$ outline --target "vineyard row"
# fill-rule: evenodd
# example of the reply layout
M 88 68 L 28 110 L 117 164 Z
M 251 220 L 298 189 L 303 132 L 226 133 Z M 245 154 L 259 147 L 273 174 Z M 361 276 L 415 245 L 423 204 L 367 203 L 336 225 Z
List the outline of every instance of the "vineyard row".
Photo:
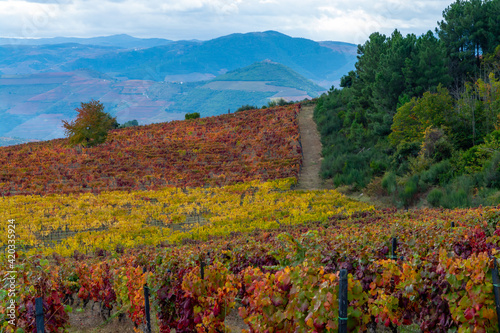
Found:
M 62 304 L 76 295 L 84 301 L 99 301 L 103 307 L 124 310 L 137 325 L 142 325 L 145 317 L 143 287 L 146 282 L 151 290 L 152 301 L 162 333 L 174 328 L 179 332 L 216 332 L 224 329 L 224 314 L 237 307 L 240 315 L 253 333 L 272 329 L 276 332 L 320 332 L 338 329 L 339 305 L 339 269 L 348 270 L 348 298 L 347 327 L 349 331 L 363 331 L 375 323 L 395 327 L 416 324 L 425 332 L 484 332 L 496 329 L 497 321 L 491 271 L 493 263 L 490 257 L 500 258 L 500 211 L 497 207 L 465 210 L 418 210 L 401 213 L 392 210 L 357 213 L 349 217 L 339 215 L 330 217 L 328 221 L 297 226 L 283 226 L 277 231 L 255 231 L 251 233 L 234 233 L 231 237 L 211 238 L 203 242 L 191 241 L 181 246 L 145 247 L 127 251 L 120 256 L 100 250 L 94 258 L 75 252 L 70 259 L 55 255 L 48 260 L 39 256 L 19 257 L 19 277 L 18 318 L 26 318 L 24 325 L 28 330 L 34 321 L 34 297 L 43 297 L 46 312 L 53 321 L 45 324 L 64 326 L 67 320 Z M 389 250 L 396 235 L 398 239 L 397 261 Z M 207 263 L 202 278 L 200 268 L 202 262 Z

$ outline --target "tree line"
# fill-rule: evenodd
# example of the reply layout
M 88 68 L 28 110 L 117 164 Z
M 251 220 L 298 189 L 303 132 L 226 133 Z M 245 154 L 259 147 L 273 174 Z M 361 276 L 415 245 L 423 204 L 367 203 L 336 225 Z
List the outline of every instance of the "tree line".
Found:
M 426 201 L 433 206 L 456 207 L 500 203 L 500 117 L 500 0 L 457 0 L 443 11 L 443 18 L 435 29 L 419 36 L 413 34 L 403 35 L 396 29 L 389 37 L 375 31 L 364 44 L 358 46 L 358 57 L 355 69 L 340 79 L 341 90 L 334 87 L 317 101 L 315 116 L 322 138 L 324 159 L 321 172 L 323 177 L 332 180 L 336 186 L 348 185 L 355 190 L 366 188 L 377 189 L 392 197 L 396 204 L 406 207 Z

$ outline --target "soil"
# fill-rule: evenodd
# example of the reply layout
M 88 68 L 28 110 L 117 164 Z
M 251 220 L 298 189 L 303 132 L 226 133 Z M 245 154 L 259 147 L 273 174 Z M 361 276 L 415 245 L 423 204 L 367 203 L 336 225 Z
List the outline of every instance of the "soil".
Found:
M 316 124 L 313 119 L 314 109 L 315 105 L 306 105 L 301 108 L 298 118 L 300 135 L 303 154 L 303 165 L 298 179 L 298 183 L 295 189 L 300 190 L 310 190 L 331 189 L 334 187 L 320 179 L 320 174 L 321 162 L 323 158 L 321 154 L 322 150 L 322 146 L 319 133 Z

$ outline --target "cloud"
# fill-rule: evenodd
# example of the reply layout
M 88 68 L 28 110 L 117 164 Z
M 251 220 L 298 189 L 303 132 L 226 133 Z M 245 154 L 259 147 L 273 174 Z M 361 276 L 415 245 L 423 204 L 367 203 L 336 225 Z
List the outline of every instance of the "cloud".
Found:
M 125 33 L 139 37 L 161 37 L 169 39 L 208 39 L 236 32 L 275 30 L 297 37 L 302 37 L 318 40 L 338 40 L 357 43 L 361 43 L 374 31 L 390 34 L 395 28 L 403 32 L 421 34 L 428 30 L 433 30 L 445 7 L 449 5 L 450 1 L 409 0 L 351 0 L 347 2 L 343 0 L 206 0 L 69 0 L 0 0 L 0 30 L 3 36 L 36 37 L 71 36 L 86 37 Z

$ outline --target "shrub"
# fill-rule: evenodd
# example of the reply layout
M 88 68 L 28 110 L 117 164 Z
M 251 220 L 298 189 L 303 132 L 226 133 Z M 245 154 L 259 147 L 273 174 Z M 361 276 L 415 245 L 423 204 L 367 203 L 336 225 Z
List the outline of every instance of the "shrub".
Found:
M 391 162 L 391 167 L 396 170 L 398 174 L 403 174 L 408 172 L 409 166 L 408 159 L 417 157 L 420 151 L 421 147 L 421 142 L 401 142 L 397 147 L 396 152 L 392 155 Z
M 443 195 L 443 191 L 440 189 L 434 188 L 436 189 L 431 190 L 427 196 L 427 200 L 429 204 L 433 207 L 437 207 L 440 205 Z
M 199 112 L 196 112 L 192 113 L 188 113 L 185 115 L 185 119 L 187 120 L 192 119 L 196 119 L 200 118 L 200 114 Z
M 254 106 L 247 104 L 248 105 L 244 105 L 237 109 L 236 112 L 245 111 L 254 109 L 258 109 L 256 108 L 258 107 Z
M 403 203 L 405 207 L 409 207 L 415 200 L 416 195 L 418 192 L 418 176 L 413 176 L 407 180 L 404 186 L 404 190 L 399 193 L 399 196 Z
M 434 164 L 427 170 L 421 173 L 420 178 L 420 185 L 423 187 L 431 185 L 439 185 L 439 184 L 443 185 L 448 182 L 449 182 L 452 176 L 452 166 L 449 160 L 445 160 L 438 163 Z
M 130 120 L 132 121 L 128 121 L 123 124 L 120 125 L 119 128 L 124 128 L 137 126 L 139 125 L 137 120 Z
M 488 187 L 500 188 L 500 152 L 496 152 L 490 160 L 486 162 L 483 168 L 482 174 L 484 185 Z
M 477 180 L 473 176 L 464 175 L 454 179 L 453 182 L 446 187 L 446 192 L 443 196 L 440 202 L 441 206 L 449 209 L 470 207 L 473 202 L 470 194 L 474 188 Z
M 392 172 L 387 172 L 382 179 L 382 183 L 381 184 L 384 189 L 390 194 L 396 192 L 397 188 L 396 175 Z
M 441 203 L 442 207 L 450 209 L 459 208 L 464 208 L 470 206 L 470 201 L 466 191 L 463 189 L 459 189 L 458 191 L 454 191 L 450 193 L 447 193 L 442 199 Z
M 382 175 L 386 170 L 387 170 L 388 166 L 387 162 L 384 160 L 372 160 L 370 163 L 370 168 L 372 172 L 373 175 L 378 176 Z
M 277 100 L 272 100 L 268 102 L 267 106 L 269 107 L 284 106 L 289 104 L 291 103 L 285 102 L 287 101 L 282 98 L 281 98 Z

